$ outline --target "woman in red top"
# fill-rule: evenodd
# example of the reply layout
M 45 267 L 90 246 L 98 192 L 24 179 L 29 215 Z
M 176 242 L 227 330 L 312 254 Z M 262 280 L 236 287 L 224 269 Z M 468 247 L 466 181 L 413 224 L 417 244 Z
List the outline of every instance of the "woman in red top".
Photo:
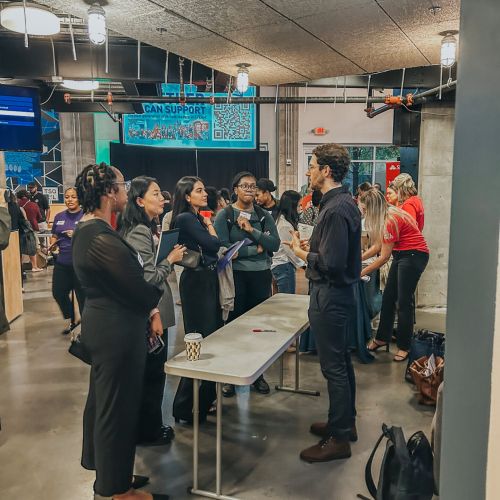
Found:
M 25 190 L 21 190 L 17 192 L 18 203 L 24 216 L 28 220 L 34 231 L 38 232 L 39 228 L 38 223 L 42 221 L 42 217 L 38 204 L 29 200 L 29 193 Z M 31 272 L 40 272 L 44 270 L 38 267 L 37 262 L 36 253 L 33 255 L 28 255 L 32 266 Z
M 429 250 L 425 240 L 414 219 L 401 209 L 389 205 L 383 196 L 379 191 L 372 189 L 363 195 L 360 201 L 360 207 L 365 216 L 367 229 L 375 245 L 363 255 L 363 261 L 380 253 L 379 257 L 371 264 L 364 268 L 361 275 L 368 275 L 387 262 L 392 254 L 393 258 L 383 296 L 379 327 L 375 338 L 371 342 L 367 348 L 371 351 L 375 351 L 382 347 L 388 348 L 392 333 L 397 304 L 398 323 L 397 328 L 397 336 L 398 353 L 394 356 L 394 361 L 404 361 L 408 356 L 413 329 L 413 296 L 420 278 L 429 260 Z
M 398 196 L 399 207 L 410 215 L 416 222 L 419 230 L 423 232 L 424 224 L 424 207 L 421 198 L 417 194 L 417 190 L 414 182 L 411 176 L 406 173 L 404 173 L 397 176 L 394 180 L 392 184 Z
M 34 231 L 38 232 L 39 228 L 38 223 L 41 222 L 42 218 L 40 210 L 38 206 L 35 202 L 30 201 L 29 197 L 29 193 L 25 190 L 21 190 L 17 192 L 17 196 L 19 200 L 19 206 L 25 210 L 26 216 L 32 227 Z

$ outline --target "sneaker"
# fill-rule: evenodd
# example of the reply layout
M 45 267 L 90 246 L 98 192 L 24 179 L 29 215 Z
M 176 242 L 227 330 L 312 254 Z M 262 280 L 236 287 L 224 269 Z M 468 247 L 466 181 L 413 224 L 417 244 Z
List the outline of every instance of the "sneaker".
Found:
M 268 384 L 265 380 L 263 376 L 260 376 L 253 384 L 255 390 L 261 394 L 269 394 L 270 392 L 270 388 Z

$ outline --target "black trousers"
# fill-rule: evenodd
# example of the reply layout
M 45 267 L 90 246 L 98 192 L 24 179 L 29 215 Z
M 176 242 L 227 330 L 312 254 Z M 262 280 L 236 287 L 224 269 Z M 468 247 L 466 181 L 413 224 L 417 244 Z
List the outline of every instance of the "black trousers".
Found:
M 235 300 L 234 309 L 229 316 L 229 321 L 232 321 L 264 301 L 271 296 L 272 273 L 269 269 L 261 271 L 244 271 L 234 270 L 233 273 L 235 288 Z
M 91 354 L 92 360 L 89 392 L 83 418 L 83 436 L 82 467 L 96 471 L 94 490 L 98 495 L 107 496 L 124 493 L 130 489 L 134 465 L 139 413 L 142 399 L 143 382 L 147 348 L 145 336 L 147 325 L 147 318 L 142 318 L 125 310 L 117 311 L 109 300 L 87 299 L 82 320 L 82 341 Z
M 160 437 L 161 429 L 163 425 L 163 417 L 162 406 L 164 394 L 166 376 L 164 367 L 168 354 L 168 330 L 164 329 L 163 339 L 165 346 L 159 354 L 149 353 L 147 355 L 144 374 L 144 382 L 142 394 L 142 402 L 139 416 L 138 433 L 138 443 L 154 441 Z
M 77 299 L 81 316 L 84 306 L 85 296 L 82 288 L 75 274 L 73 266 L 64 265 L 56 263 L 54 266 L 52 286 L 52 293 L 63 315 L 64 319 L 69 319 L 73 322 L 75 321 L 74 314 L 74 309 L 71 298 L 71 293 L 74 289 Z
M 186 268 L 182 273 L 179 286 L 182 306 L 185 333 L 199 332 L 205 338 L 223 325 L 219 297 L 219 283 L 216 269 L 206 268 L 194 270 Z M 192 421 L 193 398 L 193 386 L 192 379 L 181 378 L 173 403 L 173 418 Z M 204 421 L 211 405 L 216 397 L 215 382 L 202 381 L 200 385 L 200 409 L 199 420 Z
M 200 333 L 205 337 L 212 333 L 222 326 L 222 316 L 219 299 L 219 286 L 216 268 L 212 269 L 205 268 L 196 270 L 185 268 L 181 275 L 179 287 L 181 300 L 185 333 L 191 333 L 195 332 Z
M 393 253 L 393 260 L 389 273 L 382 300 L 382 307 L 380 315 L 380 321 L 376 336 L 377 340 L 389 342 L 392 334 L 397 305 L 397 344 L 399 349 L 408 351 L 410 347 L 414 322 L 414 294 L 421 275 L 425 269 L 429 259 L 429 253 L 417 251 L 402 251 Z
M 355 406 L 356 388 L 355 375 L 348 347 L 348 330 L 349 320 L 356 307 L 355 291 L 353 286 L 338 288 L 332 286 L 313 282 L 310 295 L 309 317 L 311 329 L 314 333 L 322 373 L 327 381 L 329 397 L 328 425 L 330 434 L 341 440 L 347 440 L 352 426 L 355 422 L 356 411 Z

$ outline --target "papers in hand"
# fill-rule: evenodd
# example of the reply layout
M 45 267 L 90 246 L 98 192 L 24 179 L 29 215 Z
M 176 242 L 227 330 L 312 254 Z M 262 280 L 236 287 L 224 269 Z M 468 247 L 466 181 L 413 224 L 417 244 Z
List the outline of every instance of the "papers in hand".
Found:
M 298 230 L 300 235 L 300 239 L 304 239 L 308 240 L 311 238 L 314 228 L 314 226 L 306 224 L 300 223 L 298 225 Z
M 226 267 L 233 257 L 243 246 L 247 246 L 252 244 L 251 240 L 247 238 L 235 243 L 228 248 L 225 253 L 223 257 L 218 261 L 217 268 L 218 272 L 220 272 Z
M 178 241 L 179 233 L 179 229 L 172 229 L 174 230 L 162 231 L 157 249 L 155 265 L 157 265 L 163 261 L 171 252 Z

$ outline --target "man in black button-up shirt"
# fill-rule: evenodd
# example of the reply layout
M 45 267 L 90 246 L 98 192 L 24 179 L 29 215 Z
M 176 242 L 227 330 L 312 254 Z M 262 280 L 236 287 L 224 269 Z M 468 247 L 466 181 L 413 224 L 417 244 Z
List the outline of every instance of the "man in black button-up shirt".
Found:
M 293 236 L 292 247 L 297 256 L 307 262 L 306 275 L 311 282 L 309 316 L 311 329 L 314 333 L 323 375 L 327 378 L 330 404 L 327 422 L 313 423 L 310 432 L 324 438 L 317 444 L 301 452 L 301 459 L 310 462 L 321 462 L 351 457 L 350 441 L 357 440 L 355 421 L 355 377 L 348 348 L 348 328 L 349 318 L 355 308 L 354 284 L 360 279 L 361 267 L 361 218 L 359 210 L 348 191 L 342 182 L 348 171 L 350 160 L 347 150 L 338 144 L 325 144 L 314 149 L 307 174 L 310 178 L 312 188 L 323 193 L 317 224 L 309 242 L 300 242 L 298 232 Z

